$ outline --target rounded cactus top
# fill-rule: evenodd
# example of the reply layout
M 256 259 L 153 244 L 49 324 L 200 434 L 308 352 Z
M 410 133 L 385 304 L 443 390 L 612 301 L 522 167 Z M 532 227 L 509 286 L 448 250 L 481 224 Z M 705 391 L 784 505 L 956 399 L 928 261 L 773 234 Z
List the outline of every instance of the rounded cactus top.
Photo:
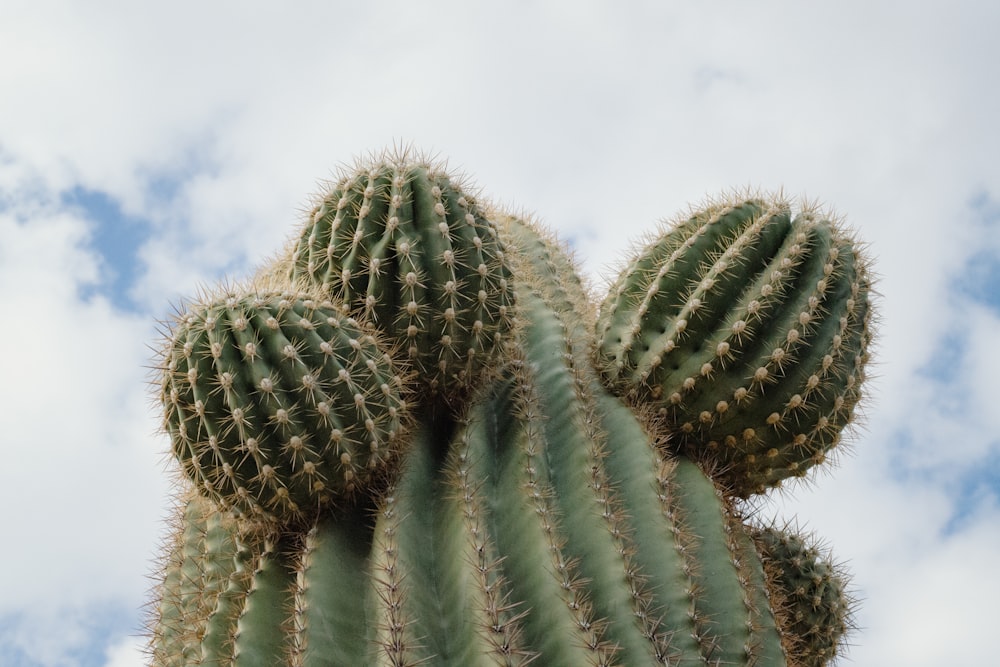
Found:
M 829 450 L 837 444 L 859 398 L 871 335 L 870 283 L 868 262 L 838 219 L 810 206 L 793 217 L 790 203 L 779 197 L 740 195 L 716 201 L 680 221 L 641 250 L 621 274 L 603 304 L 598 323 L 598 363 L 611 390 L 648 409 L 669 430 L 673 448 L 710 465 L 723 485 L 740 497 L 759 492 L 824 461 Z
M 310 283 L 341 305 L 346 314 L 366 317 L 405 353 L 429 393 L 450 400 L 467 392 L 479 377 L 496 366 L 512 330 L 515 300 L 508 260 L 494 223 L 488 219 L 471 190 L 446 173 L 442 165 L 406 153 L 384 153 L 343 172 L 333 187 L 316 202 L 292 249 L 289 274 L 293 280 Z
M 399 451 L 406 409 L 401 371 L 371 329 L 342 314 L 332 303 L 313 294 L 287 289 L 261 289 L 209 295 L 175 320 L 162 360 L 161 397 L 172 450 L 183 471 L 202 494 L 251 518 L 287 523 L 309 518 L 325 507 L 338 503 L 377 479 Z

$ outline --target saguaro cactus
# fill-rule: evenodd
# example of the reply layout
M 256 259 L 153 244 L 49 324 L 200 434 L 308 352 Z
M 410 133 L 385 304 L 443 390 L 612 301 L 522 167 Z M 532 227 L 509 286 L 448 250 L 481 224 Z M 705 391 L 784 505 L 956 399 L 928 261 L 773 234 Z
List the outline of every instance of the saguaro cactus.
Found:
M 267 274 L 286 276 L 287 285 L 204 298 L 173 326 L 164 356 L 161 392 L 174 451 L 189 482 L 179 502 L 174 541 L 167 547 L 150 636 L 154 665 L 625 665 L 666 664 L 821 665 L 833 657 L 851 618 L 844 575 L 802 537 L 743 519 L 740 499 L 819 462 L 850 418 L 867 356 L 869 309 L 866 264 L 840 226 L 811 209 L 791 220 L 786 202 L 759 197 L 732 198 L 669 229 L 624 270 L 598 315 L 567 254 L 538 224 L 475 205 L 435 166 L 405 155 L 380 157 L 344 178 L 310 217 L 290 254 Z M 726 434 L 762 431 L 732 444 Z M 427 295 L 419 306 L 412 273 Z M 783 401 L 782 421 L 768 421 Z M 797 392 L 804 406 L 786 405 Z

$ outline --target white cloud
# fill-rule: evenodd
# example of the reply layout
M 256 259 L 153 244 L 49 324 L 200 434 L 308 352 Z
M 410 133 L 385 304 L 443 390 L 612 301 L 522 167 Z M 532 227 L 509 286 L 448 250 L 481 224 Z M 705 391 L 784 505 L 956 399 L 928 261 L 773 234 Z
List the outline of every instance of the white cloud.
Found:
M 64 601 L 87 591 L 123 590 L 115 570 L 100 564 L 109 557 L 120 558 L 124 546 L 138 559 L 144 552 L 133 551 L 127 533 L 157 534 L 148 527 L 149 508 L 135 505 L 133 497 L 151 484 L 163 488 L 151 449 L 155 424 L 144 382 L 144 366 L 151 356 L 146 346 L 153 327 L 144 318 L 117 313 L 99 296 L 82 303 L 78 289 L 95 277 L 95 260 L 80 248 L 86 230 L 81 221 L 60 213 L 34 210 L 29 223 L 17 220 L 18 214 L 0 214 L 0 234 L 4 239 L 0 281 L 9 323 L 0 332 L 0 347 L 11 352 L 5 361 L 6 373 L 17 380 L 5 390 L 2 429 L 6 463 L 0 470 L 0 492 L 4 506 L 21 508 L 5 517 L 7 529 L 34 546 L 29 550 L 16 550 L 4 556 L 13 567 L 4 568 L 0 583 L 5 593 L 0 609 L 40 597 L 35 582 L 20 575 L 26 569 L 48 567 L 54 593 Z M 69 553 L 87 577 L 63 565 Z
M 1000 523 L 1000 515 L 995 504 L 988 512 L 975 516 L 963 530 L 944 539 L 924 539 L 920 553 L 887 553 L 879 569 L 880 578 L 868 580 L 866 607 L 862 622 L 868 622 L 864 636 L 867 647 L 865 664 L 980 664 L 983 658 L 983 638 L 989 636 L 995 624 L 991 606 L 1000 594 L 1000 580 L 992 574 L 1000 544 L 997 528 Z M 940 639 L 942 634 L 949 636 L 947 642 Z
M 128 638 L 108 648 L 106 661 L 104 667 L 141 667 L 147 664 L 146 656 L 144 652 L 145 641 L 140 638 Z
M 35 198 L 0 211 L 0 290 L 7 315 L 0 331 L 0 348 L 6 350 L 4 372 L 8 382 L 2 391 L 4 409 L 0 414 L 0 445 L 5 457 L 0 472 L 0 495 L 8 544 L 0 571 L 0 619 L 0 647 L 17 646 L 41 664 L 62 664 L 59 657 L 94 640 L 87 635 L 102 625 L 90 615 L 139 607 L 149 586 L 145 579 L 160 531 L 166 482 L 159 462 L 162 445 L 154 436 L 156 424 L 144 380 L 152 325 L 143 317 L 119 313 L 98 295 L 81 301 L 81 289 L 98 279 L 97 259 L 84 249 L 88 230 L 84 221 L 60 210 L 53 202 Z
M 297 209 L 338 163 L 398 140 L 441 152 L 498 200 L 530 209 L 575 244 L 587 272 L 595 277 L 655 221 L 725 187 L 753 185 L 821 198 L 849 218 L 876 255 L 883 319 L 868 430 L 836 473 L 776 504 L 828 538 L 836 555 L 851 561 L 867 601 L 853 659 L 859 664 L 939 664 L 952 640 L 930 628 L 952 623 L 958 633 L 984 632 L 974 596 L 963 587 L 996 592 L 995 575 L 948 590 L 941 575 L 967 562 L 985 567 L 1000 523 L 989 495 L 970 506 L 955 490 L 971 471 L 996 457 L 997 412 L 990 406 L 997 373 L 998 313 L 955 292 L 955 281 L 975 253 L 999 249 L 972 202 L 997 199 L 1000 93 L 989 86 L 1000 5 L 977 2 L 920 2 L 903 11 L 885 4 L 849 1 L 817 7 L 777 2 L 692 4 L 634 2 L 627 12 L 602 2 L 514 2 L 492 8 L 454 1 L 428 8 L 414 3 L 299 3 L 292 9 L 257 2 L 230 7 L 185 1 L 154 6 L 112 1 L 87 4 L 37 0 L 6 3 L 0 11 L 0 85 L 5 93 L 0 125 L 0 288 L 7 326 L 0 328 L 0 349 L 6 349 L 0 416 L 0 495 L 8 532 L 33 548 L 3 553 L 0 615 L 34 610 L 65 619 L 101 599 L 140 603 L 167 500 L 155 420 L 143 383 L 154 314 L 167 315 L 170 303 L 228 270 L 239 274 L 276 249 L 297 221 Z M 139 254 L 147 271 L 131 288 L 143 314 L 122 312 L 97 293 L 81 299 L 81 289 L 100 280 L 100 260 L 88 246 L 89 222 L 59 205 L 60 195 L 76 185 L 103 192 L 150 225 L 151 237 Z M 954 338 L 954 376 L 946 382 L 922 372 Z M 127 660 L 131 645 L 115 644 L 107 661 Z

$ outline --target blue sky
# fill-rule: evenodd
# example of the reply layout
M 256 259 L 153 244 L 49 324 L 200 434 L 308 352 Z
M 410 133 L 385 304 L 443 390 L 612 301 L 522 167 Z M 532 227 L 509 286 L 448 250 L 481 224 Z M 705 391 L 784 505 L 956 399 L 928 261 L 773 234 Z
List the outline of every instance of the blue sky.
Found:
M 1000 309 L 1000 92 L 996 90 L 1000 5 L 973 1 L 889 2 L 634 2 L 627 13 L 609 1 L 509 2 L 495 7 L 452 1 L 423 5 L 384 0 L 341 8 L 332 3 L 133 3 L 11 0 L 0 8 L 0 292 L 8 326 L 0 328 L 6 383 L 0 383 L 0 496 L 10 547 L 0 554 L 0 663 L 17 667 L 77 665 L 123 667 L 141 664 L 141 614 L 172 491 L 146 383 L 158 321 L 201 286 L 245 275 L 282 246 L 322 181 L 358 156 L 403 141 L 437 154 L 473 179 L 493 201 L 531 211 L 575 246 L 587 276 L 600 285 L 638 237 L 689 205 L 730 187 L 758 187 L 821 200 L 846 217 L 876 257 L 881 316 L 876 362 L 863 424 L 837 468 L 762 505 L 760 512 L 797 520 L 818 534 L 853 571 L 862 627 L 843 665 L 978 664 L 983 638 L 992 634 L 1000 581 L 993 565 L 1000 550 L 1000 411 L 995 409 Z
M 80 214 L 89 224 L 88 250 L 100 259 L 100 268 L 97 280 L 80 294 L 85 300 L 90 294 L 99 293 L 106 297 L 120 310 L 138 310 L 129 289 L 137 280 L 144 269 L 142 260 L 139 254 L 144 243 L 149 240 L 151 234 L 150 221 L 126 214 L 113 196 L 104 192 L 89 190 L 78 186 L 63 194 L 62 206 Z

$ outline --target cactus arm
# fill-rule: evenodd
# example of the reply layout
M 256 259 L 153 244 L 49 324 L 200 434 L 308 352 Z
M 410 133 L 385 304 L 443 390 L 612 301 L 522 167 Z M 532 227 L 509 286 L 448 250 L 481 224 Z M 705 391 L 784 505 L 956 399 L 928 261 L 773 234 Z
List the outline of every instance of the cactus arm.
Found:
M 749 630 L 759 624 L 748 597 L 748 578 L 742 562 L 754 552 L 745 553 L 738 539 L 742 526 L 732 518 L 717 488 L 693 462 L 679 457 L 671 475 L 674 489 L 673 498 L 677 518 L 693 538 L 690 547 L 693 551 L 692 583 L 695 591 L 692 610 L 701 650 L 706 659 L 724 664 L 731 662 L 741 663 L 753 657 L 747 649 L 752 644 Z
M 714 467 L 731 494 L 744 497 L 780 484 L 783 479 L 802 476 L 836 445 L 858 399 L 870 337 L 868 267 L 839 220 L 810 207 L 789 221 L 789 205 L 778 197 L 770 204 L 732 199 L 691 217 L 651 242 L 622 274 L 603 305 L 598 327 L 598 363 L 610 388 L 638 407 L 657 410 L 665 428 L 674 435 L 672 448 Z M 687 291 L 678 292 L 677 276 L 686 276 Z M 724 235 L 712 229 L 729 229 Z
M 373 163 L 344 174 L 326 197 L 316 205 L 291 254 L 288 274 L 292 282 L 308 284 L 342 303 L 344 312 L 373 321 L 412 362 L 425 388 L 451 402 L 468 393 L 478 379 L 498 362 L 501 345 L 508 336 L 513 302 L 504 250 L 498 242 L 492 222 L 486 218 L 474 198 L 437 166 L 425 161 L 411 161 L 404 155 L 382 155 Z
M 747 646 L 747 654 L 755 656 L 758 665 L 766 665 L 788 663 L 794 665 L 798 659 L 796 655 L 788 651 L 785 644 L 788 632 L 781 626 L 774 612 L 774 603 L 770 592 L 772 588 L 768 581 L 764 566 L 759 556 L 759 549 L 753 538 L 753 528 L 741 524 L 738 531 L 734 531 L 741 560 L 740 574 L 744 578 L 743 583 L 746 607 L 750 613 L 749 624 L 750 637 Z
M 182 509 L 181 520 L 175 529 L 171 547 L 164 565 L 165 577 L 161 585 L 159 611 L 160 621 L 155 629 L 159 640 L 154 657 L 162 660 L 164 665 L 182 664 L 192 658 L 189 648 L 193 636 L 203 620 L 202 605 L 200 555 L 206 528 L 203 514 L 187 506 Z
M 351 496 L 358 487 L 374 480 L 395 455 L 406 405 L 399 393 L 400 379 L 383 343 L 370 331 L 315 294 L 265 289 L 239 295 L 226 293 L 209 296 L 176 322 L 162 393 L 175 453 L 186 473 L 205 495 L 246 515 L 275 523 L 307 521 L 320 511 Z
M 203 504 L 200 511 L 207 512 L 206 519 L 208 526 L 202 558 L 204 562 L 205 598 L 204 608 L 206 613 L 202 655 L 205 658 L 205 647 L 217 617 L 220 612 L 225 616 L 231 578 L 237 576 L 237 553 L 239 548 L 238 541 L 234 535 L 232 521 L 228 516 L 212 511 L 211 505 Z M 213 664 L 208 660 L 202 660 L 208 664 Z
M 669 659 L 669 664 L 701 664 L 697 627 L 690 612 L 693 604 L 694 583 L 689 572 L 692 566 L 688 553 L 691 537 L 676 519 L 673 509 L 668 502 L 673 483 L 667 474 L 670 468 L 652 447 L 635 445 L 647 442 L 649 437 L 631 412 L 617 398 L 598 393 L 598 410 L 602 417 L 601 427 L 608 435 L 607 455 L 604 460 L 608 478 L 612 480 L 621 502 L 623 514 L 628 517 L 633 543 L 640 546 L 632 555 L 633 565 L 643 578 L 650 600 L 644 609 L 638 610 L 656 625 L 652 639 L 659 660 Z
M 290 592 L 294 589 L 295 573 L 289 561 L 292 546 L 289 539 L 267 539 L 254 564 L 252 584 L 245 597 L 235 633 L 234 662 L 235 667 L 268 667 L 285 662 L 292 651 L 292 636 L 287 626 L 290 615 Z
M 524 360 L 522 384 L 534 386 L 532 399 L 542 416 L 540 434 L 544 449 L 537 468 L 539 477 L 551 484 L 556 511 L 563 521 L 566 553 L 579 563 L 580 576 L 586 579 L 595 616 L 604 622 L 606 641 L 617 648 L 615 659 L 625 664 L 643 664 L 655 658 L 647 637 L 654 630 L 632 622 L 635 612 L 647 608 L 650 599 L 629 560 L 633 549 L 617 498 L 604 470 L 607 434 L 599 429 L 600 420 L 587 382 L 590 365 L 586 312 L 577 306 L 573 285 L 565 286 L 559 276 L 576 275 L 565 271 L 552 271 L 562 260 L 556 247 L 538 241 L 523 243 L 520 252 L 524 263 L 518 296 L 519 308 L 525 322 L 523 334 Z M 524 242 L 530 230 L 519 224 L 516 236 Z
M 247 542 L 234 533 L 230 537 L 233 543 L 232 558 L 232 569 L 218 598 L 215 606 L 207 617 L 204 636 L 201 642 L 201 659 L 200 664 L 225 666 L 232 665 L 235 659 L 235 637 L 240 616 L 243 610 L 247 594 L 253 582 L 254 566 L 257 557 L 255 553 L 261 545 L 253 541 Z
M 164 565 L 164 573 L 159 610 L 160 621 L 154 631 L 159 638 L 151 657 L 155 665 L 178 665 L 201 664 L 203 657 L 198 645 L 203 637 L 211 634 L 216 611 L 226 598 L 229 581 L 237 569 L 237 545 L 233 532 L 233 522 L 229 517 L 214 511 L 210 503 L 189 490 L 183 497 L 183 504 L 178 509 L 178 521 L 175 530 L 174 544 Z
M 458 421 L 459 430 L 450 450 L 448 468 L 459 505 L 470 551 L 468 563 L 472 565 L 472 592 L 481 617 L 476 626 L 488 647 L 487 654 L 493 664 L 505 667 L 526 664 L 538 656 L 524 648 L 522 619 L 527 613 L 523 604 L 513 598 L 511 586 L 505 575 L 505 562 L 497 548 L 496 533 L 488 503 L 489 496 L 486 492 L 488 482 L 470 459 L 471 443 L 471 420 L 467 417 Z M 482 405 L 491 406 L 491 400 L 483 396 Z
M 796 656 L 798 663 L 806 667 L 820 667 L 836 656 L 839 643 L 846 632 L 853 627 L 854 601 L 846 590 L 847 584 L 841 572 L 811 536 L 800 535 L 797 530 L 788 527 L 780 528 L 771 526 L 754 531 L 753 538 L 762 556 L 763 565 L 770 583 L 769 589 L 774 591 L 775 606 L 786 630 L 784 637 L 789 653 Z

